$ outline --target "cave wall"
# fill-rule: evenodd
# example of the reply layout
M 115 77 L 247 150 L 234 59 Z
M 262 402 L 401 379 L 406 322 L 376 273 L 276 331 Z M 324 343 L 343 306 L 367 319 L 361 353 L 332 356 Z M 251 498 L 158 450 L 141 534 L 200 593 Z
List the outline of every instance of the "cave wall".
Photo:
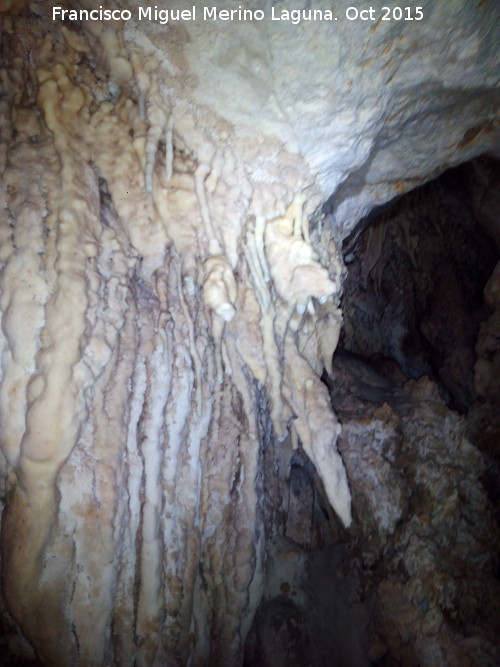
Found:
M 336 446 L 340 428 L 320 373 L 330 367 L 341 324 L 339 300 L 343 271 L 339 243 L 366 210 L 450 165 L 486 150 L 493 139 L 495 40 L 492 3 L 422 3 L 426 19 L 419 23 L 367 22 L 188 22 L 184 23 L 53 21 L 46 3 L 1 1 L 0 140 L 1 205 L 0 250 L 1 365 L 2 601 L 10 626 L 23 632 L 17 650 L 50 665 L 153 664 L 241 664 L 245 639 L 263 590 L 265 544 L 277 530 L 290 458 L 298 443 L 318 474 L 327 500 L 346 527 L 352 522 L 347 474 Z M 75 9 L 95 7 L 91 1 L 71 4 Z M 136 11 L 133 3 L 121 2 L 112 5 Z M 317 207 L 328 199 L 326 216 Z

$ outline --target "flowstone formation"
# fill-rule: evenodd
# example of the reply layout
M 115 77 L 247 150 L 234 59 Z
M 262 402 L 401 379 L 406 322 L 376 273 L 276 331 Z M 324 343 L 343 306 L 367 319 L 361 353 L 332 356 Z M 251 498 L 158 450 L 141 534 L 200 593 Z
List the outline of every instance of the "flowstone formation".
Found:
M 321 374 L 330 368 L 341 325 L 339 302 L 344 271 L 338 244 L 366 210 L 449 165 L 482 152 L 492 143 L 496 53 L 492 3 L 447 2 L 446 10 L 424 1 L 422 22 L 348 21 L 345 2 L 338 3 L 339 21 L 307 22 L 139 21 L 134 3 L 112 1 L 109 7 L 130 11 L 130 21 L 54 20 L 47 2 L 0 1 L 1 22 L 0 174 L 1 532 L 2 610 L 7 655 L 51 665 L 237 665 L 243 662 L 244 644 L 264 589 L 267 544 L 280 527 L 280 507 L 293 451 L 300 451 L 322 482 L 326 512 L 334 511 L 344 526 L 351 525 L 351 493 L 337 444 L 340 428 Z M 97 2 L 66 3 L 71 9 L 95 9 Z M 320 204 L 334 193 L 327 206 L 330 216 L 319 214 Z

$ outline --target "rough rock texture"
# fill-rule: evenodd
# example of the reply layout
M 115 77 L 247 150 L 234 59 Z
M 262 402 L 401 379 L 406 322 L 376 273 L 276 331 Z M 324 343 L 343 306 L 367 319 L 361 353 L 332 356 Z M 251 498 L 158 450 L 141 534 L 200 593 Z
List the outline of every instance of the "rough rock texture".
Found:
M 351 524 L 350 490 L 337 443 L 340 428 L 320 375 L 330 364 L 340 330 L 339 294 L 343 270 L 338 244 L 366 210 L 439 171 L 491 147 L 494 132 L 496 37 L 492 2 L 422 3 L 425 18 L 418 22 L 351 22 L 342 17 L 348 2 L 338 2 L 339 21 L 315 23 L 218 21 L 174 22 L 136 21 L 136 3 L 111 2 L 134 13 L 130 22 L 53 21 L 46 2 L 1 1 L 0 232 L 1 388 L 0 392 L 2 513 L 1 526 L 2 614 L 10 654 L 52 665 L 241 664 L 245 640 L 264 588 L 266 541 L 280 534 L 305 543 L 310 537 L 284 518 L 281 486 L 297 444 L 322 490 L 322 505 L 331 522 L 332 506 L 344 525 Z M 330 196 L 327 218 L 312 212 Z M 77 9 L 99 6 L 86 0 L 67 4 Z
M 356 515 L 355 534 L 350 541 L 355 551 L 345 560 L 347 572 L 356 571 L 362 583 L 359 601 L 371 600 L 368 656 L 379 665 L 496 665 L 500 657 L 498 642 L 500 609 L 499 602 L 500 585 L 497 577 L 499 532 L 492 506 L 480 481 L 488 463 L 468 440 L 465 420 L 445 407 L 435 384 L 425 378 L 407 383 L 402 389 L 384 387 L 380 377 L 377 401 L 361 385 L 354 388 L 355 394 L 333 397 L 344 428 L 339 445 L 348 469 Z M 339 362 L 339 374 L 347 372 Z
M 380 373 L 373 363 L 348 353 L 335 354 L 333 374 L 329 381 L 333 403 L 343 427 L 339 442 L 352 489 L 354 521 L 348 534 L 328 518 L 320 489 L 307 463 L 296 456 L 289 479 L 289 501 L 285 512 L 287 531 L 269 541 L 264 595 L 246 643 L 246 666 L 253 667 L 325 665 L 329 667 L 375 665 L 450 665 L 464 667 L 497 665 L 500 658 L 498 640 L 500 612 L 498 570 L 500 533 L 494 509 L 482 481 L 489 462 L 467 438 L 467 420 L 445 406 L 437 385 L 426 377 L 401 384 Z M 302 499 L 297 517 L 297 497 Z
M 344 325 L 329 376 L 323 375 L 343 428 L 338 443 L 348 473 L 353 503 L 353 526 L 346 532 L 328 513 L 320 481 L 299 451 L 294 454 L 284 497 L 283 529 L 269 541 L 264 593 L 245 647 L 247 666 L 353 665 L 497 665 L 499 660 L 499 475 L 498 309 L 497 270 L 488 278 L 498 254 L 498 208 L 490 206 L 498 197 L 498 166 L 494 159 L 484 157 L 451 170 L 432 183 L 402 197 L 383 213 L 362 221 L 343 247 L 347 266 L 343 298 Z M 456 404 L 465 396 L 460 415 L 448 406 Z M 448 348 L 439 348 L 435 341 L 452 340 Z M 438 287 L 447 284 L 449 295 Z
M 347 470 L 353 501 L 353 526 L 346 532 L 328 513 L 324 493 L 313 469 L 298 451 L 293 457 L 287 484 L 282 531 L 268 541 L 264 594 L 246 644 L 246 666 L 319 665 L 334 667 L 371 665 L 497 665 L 500 658 L 498 642 L 500 616 L 498 566 L 500 559 L 499 501 L 498 356 L 498 270 L 486 281 L 488 259 L 499 257 L 493 239 L 498 232 L 498 219 L 486 227 L 491 236 L 482 236 L 479 223 L 488 213 L 469 206 L 484 188 L 493 200 L 499 193 L 494 161 L 485 158 L 447 173 L 436 182 L 402 198 L 378 218 L 360 223 L 360 230 L 344 244 L 348 268 L 343 298 L 344 326 L 329 376 L 324 376 L 343 429 L 337 442 Z M 456 272 L 457 290 L 450 279 L 451 298 L 441 298 L 442 317 L 436 317 L 434 292 L 427 285 Z M 418 346 L 421 321 L 434 322 L 436 338 Z M 473 394 L 459 414 L 445 405 L 458 403 L 457 387 Z M 431 343 L 456 333 L 456 343 L 442 354 Z M 459 268 L 453 259 L 462 248 L 469 228 L 468 255 Z M 454 229 L 436 236 L 436 222 L 446 228 L 448 215 L 453 215 Z M 431 362 L 445 358 L 451 373 L 441 373 L 441 365 Z M 399 345 L 402 330 L 414 344 Z M 427 370 L 435 380 L 421 373 Z

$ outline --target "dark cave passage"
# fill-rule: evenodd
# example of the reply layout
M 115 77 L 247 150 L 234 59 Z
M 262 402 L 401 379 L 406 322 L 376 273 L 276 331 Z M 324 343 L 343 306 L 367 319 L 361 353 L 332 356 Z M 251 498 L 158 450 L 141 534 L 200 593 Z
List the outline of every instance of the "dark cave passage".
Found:
M 343 252 L 347 270 L 342 302 L 344 322 L 334 364 L 354 376 L 364 374 L 365 392 L 370 384 L 374 403 L 383 399 L 374 387 L 392 391 L 407 380 L 426 376 L 437 383 L 441 395 L 448 406 L 466 417 L 467 436 L 486 456 L 488 462 L 482 480 L 500 518 L 500 355 L 500 324 L 497 301 L 498 278 L 494 271 L 500 255 L 500 162 L 492 156 L 482 156 L 443 173 L 440 177 L 409 193 L 363 219 L 344 244 Z
M 485 666 L 494 665 L 500 626 L 498 563 L 499 454 L 498 321 L 494 298 L 499 247 L 498 162 L 485 156 L 453 169 L 362 220 L 343 246 L 347 270 L 342 299 L 344 323 L 331 374 L 322 374 L 343 429 L 338 444 L 346 466 L 353 498 L 354 525 L 346 532 L 330 510 L 317 475 L 300 449 L 293 454 L 284 493 L 282 533 L 273 537 L 268 550 L 266 589 L 247 642 L 246 666 L 394 667 L 424 665 L 476 665 L 470 647 L 478 646 Z
M 499 250 L 496 212 L 486 199 L 494 189 L 499 167 L 493 159 L 484 157 L 449 170 L 435 180 L 402 197 L 377 217 L 372 215 L 362 221 L 345 242 L 343 251 L 348 270 L 343 297 L 344 326 L 340 348 L 369 359 L 381 371 L 389 360 L 395 361 L 407 379 L 426 375 L 438 382 L 449 405 L 463 413 L 479 398 L 474 379 L 474 368 L 477 358 L 475 347 L 481 323 L 492 313 L 484 298 L 484 290 L 498 259 Z

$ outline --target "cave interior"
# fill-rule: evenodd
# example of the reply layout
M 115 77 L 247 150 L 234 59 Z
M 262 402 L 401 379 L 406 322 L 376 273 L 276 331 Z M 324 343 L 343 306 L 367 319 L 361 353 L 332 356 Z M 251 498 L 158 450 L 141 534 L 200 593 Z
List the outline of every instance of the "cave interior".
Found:
M 500 516 L 500 414 L 498 376 L 498 325 L 492 288 L 499 250 L 499 164 L 494 156 L 484 155 L 444 172 L 439 177 L 377 208 L 359 222 L 342 246 L 346 271 L 342 295 L 343 325 L 331 370 L 322 375 L 343 428 L 339 446 L 345 460 L 353 493 L 355 527 L 347 532 L 329 509 L 320 481 L 300 448 L 291 458 L 288 503 L 283 519 L 283 534 L 274 538 L 264 599 L 258 609 L 246 647 L 247 665 L 323 665 L 340 666 L 437 664 L 426 616 L 432 613 L 461 636 L 472 636 L 480 625 L 483 639 L 495 646 L 499 632 L 498 579 L 499 575 L 498 524 Z M 454 422 L 452 441 L 461 431 L 471 443 L 478 466 L 471 478 L 466 457 L 457 462 L 454 445 L 447 442 L 449 421 Z M 407 628 L 407 646 L 401 646 L 397 623 L 406 624 L 410 598 L 417 608 Z M 461 550 L 472 526 L 483 556 Z M 428 644 L 427 662 L 414 646 Z M 470 593 L 484 588 L 488 595 L 484 599 Z M 440 664 L 455 664 L 447 653 Z M 479 481 L 475 491 L 466 487 Z M 453 580 L 461 570 L 462 581 Z
M 133 1 L 112 0 L 122 19 L 91 21 L 77 15 L 98 5 L 92 0 L 68 0 L 74 18 L 53 18 L 42 0 L 0 0 L 0 667 L 494 667 L 500 663 L 500 204 L 498 140 L 498 30 L 494 2 L 422 2 L 424 21 L 310 23 L 214 21 L 157 23 L 132 17 Z M 258 0 L 263 12 L 279 4 Z

